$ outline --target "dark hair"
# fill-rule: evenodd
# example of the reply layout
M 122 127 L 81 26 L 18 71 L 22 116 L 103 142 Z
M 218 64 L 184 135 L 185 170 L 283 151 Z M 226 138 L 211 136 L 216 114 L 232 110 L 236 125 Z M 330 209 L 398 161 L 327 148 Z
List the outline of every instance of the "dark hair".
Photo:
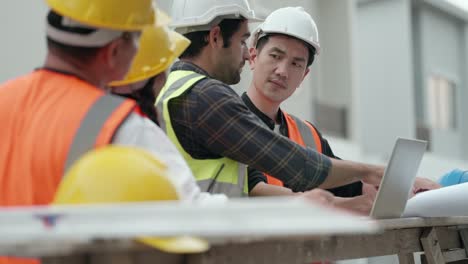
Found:
M 118 94 L 125 97 L 130 98 L 135 100 L 142 111 L 147 117 L 159 126 L 157 116 L 157 112 L 156 108 L 154 104 L 156 100 L 156 97 L 153 90 L 153 85 L 157 76 L 154 76 L 148 80 L 146 84 L 142 88 L 137 90 L 130 94 Z
M 295 37 L 283 34 L 275 33 L 271 34 L 269 34 L 263 37 L 258 40 L 256 45 L 256 49 L 260 52 L 266 44 L 271 36 L 280 35 L 285 36 L 296 39 L 304 43 L 306 47 L 307 47 L 309 52 L 308 56 L 307 67 L 309 67 L 313 62 L 315 58 L 316 50 L 314 47 Z
M 180 55 L 180 58 L 193 58 L 199 55 L 204 47 L 209 44 L 207 39 L 210 31 L 196 31 L 198 32 L 193 32 L 185 34 L 184 36 L 189 39 L 191 43 L 187 49 Z M 231 39 L 234 34 L 239 30 L 240 26 L 246 19 L 242 18 L 243 19 L 225 19 L 221 21 L 218 25 L 220 29 L 224 44 L 223 48 L 228 48 L 231 44 Z
M 73 46 L 65 44 L 60 43 L 47 37 L 47 45 L 48 49 L 55 51 L 64 55 L 70 56 L 81 60 L 86 62 L 89 61 L 95 57 L 101 48 L 99 47 L 83 47 Z M 69 27 L 62 24 L 63 17 L 55 12 L 50 10 L 47 16 L 47 23 L 52 27 L 59 30 L 84 35 L 94 33 L 95 29 L 86 28 L 82 27 Z

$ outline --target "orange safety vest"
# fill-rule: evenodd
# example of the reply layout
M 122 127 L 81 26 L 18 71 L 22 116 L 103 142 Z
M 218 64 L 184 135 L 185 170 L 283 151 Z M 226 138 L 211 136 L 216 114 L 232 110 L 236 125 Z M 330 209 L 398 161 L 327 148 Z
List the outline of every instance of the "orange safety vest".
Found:
M 305 146 L 315 149 L 317 152 L 322 153 L 322 147 L 320 137 L 316 129 L 309 123 L 298 118 L 283 111 L 286 121 L 288 132 L 288 138 L 302 146 L 307 147 Z M 265 173 L 267 179 L 267 183 L 278 186 L 284 186 L 284 183 L 280 180 L 272 176 Z
M 17 206 L 46 205 L 52 201 L 59 184 L 68 167 L 84 153 L 94 148 L 109 144 L 116 131 L 136 106 L 135 101 L 108 94 L 102 90 L 74 76 L 43 69 L 39 69 L 27 75 L 0 85 L 0 121 L 2 125 L 0 132 L 0 137 L 3 141 L 0 145 L 0 206 Z M 38 263 L 29 259 L 0 258 L 0 264 L 9 263 Z

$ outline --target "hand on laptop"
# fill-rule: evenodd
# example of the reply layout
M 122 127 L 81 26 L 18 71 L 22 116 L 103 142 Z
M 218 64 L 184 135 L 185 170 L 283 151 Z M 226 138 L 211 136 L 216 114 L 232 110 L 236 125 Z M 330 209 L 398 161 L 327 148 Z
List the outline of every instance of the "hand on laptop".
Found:
M 441 185 L 429 179 L 420 177 L 416 177 L 415 182 L 412 189 L 410 196 L 411 197 L 417 194 L 418 193 L 431 190 L 438 189 L 442 187 Z
M 375 195 L 376 197 L 378 191 L 378 187 L 375 186 L 370 184 L 362 183 L 362 194 L 365 195 L 372 195 L 375 199 Z
M 379 186 L 381 181 L 384 174 L 385 168 L 384 166 L 375 165 L 365 164 L 363 169 L 364 169 L 362 181 L 364 183 L 375 186 Z
M 334 197 L 334 207 L 336 207 L 356 214 L 368 216 L 370 214 L 377 192 L 377 188 L 372 185 L 363 183 L 362 195 L 350 198 Z

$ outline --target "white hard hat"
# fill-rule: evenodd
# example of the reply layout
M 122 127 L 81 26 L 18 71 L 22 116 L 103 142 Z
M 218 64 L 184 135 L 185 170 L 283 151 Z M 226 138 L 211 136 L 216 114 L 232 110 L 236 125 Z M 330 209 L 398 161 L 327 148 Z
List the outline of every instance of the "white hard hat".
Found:
M 314 47 L 317 54 L 319 54 L 320 48 L 317 26 L 311 16 L 305 11 L 303 7 L 284 7 L 274 11 L 266 18 L 264 22 L 257 27 L 252 36 L 252 46 L 255 47 L 258 40 L 263 37 L 269 34 L 274 33 L 282 34 L 294 37 L 299 39 Z
M 219 23 L 222 19 L 237 18 L 243 17 L 251 22 L 256 21 L 263 21 L 256 17 L 254 11 L 251 9 L 247 0 L 178 0 L 174 0 L 172 7 L 171 16 L 173 20 L 170 26 L 175 29 L 178 33 L 185 34 L 190 32 L 211 30 L 209 29 Z

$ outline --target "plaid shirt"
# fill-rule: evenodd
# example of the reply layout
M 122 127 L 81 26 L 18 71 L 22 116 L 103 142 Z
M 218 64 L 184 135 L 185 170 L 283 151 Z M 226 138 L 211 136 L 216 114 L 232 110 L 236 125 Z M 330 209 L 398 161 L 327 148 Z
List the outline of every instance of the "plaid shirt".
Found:
M 258 170 L 266 172 L 281 180 L 294 191 L 302 191 L 314 188 L 321 184 L 327 176 L 331 166 L 331 162 L 329 158 L 311 149 L 304 148 L 286 138 L 271 131 L 256 115 L 252 113 L 233 89 L 220 81 L 213 79 L 202 69 L 192 63 L 180 61 L 172 66 L 171 71 L 182 70 L 190 70 L 209 77 L 198 82 L 184 94 L 171 100 L 168 107 L 172 125 L 179 141 L 186 152 L 196 159 L 213 159 L 226 157 L 248 165 Z
M 353 183 L 331 189 L 327 190 L 331 192 L 336 196 L 343 197 L 354 197 L 362 194 L 362 181 L 358 181 Z M 241 97 L 243 101 L 249 109 L 263 121 L 271 130 L 275 130 L 274 129 L 276 122 L 259 110 L 251 100 L 248 96 L 246 92 L 244 92 Z M 321 141 L 322 151 L 323 154 L 331 158 L 340 159 L 340 158 L 335 156 L 327 140 L 324 138 L 320 132 L 312 123 L 307 122 L 315 128 Z M 277 120 L 280 124 L 279 133 L 287 137 L 289 134 L 285 116 L 281 109 L 280 109 L 277 116 Z M 260 175 L 256 174 L 251 178 L 255 177 L 257 182 L 261 181 Z

